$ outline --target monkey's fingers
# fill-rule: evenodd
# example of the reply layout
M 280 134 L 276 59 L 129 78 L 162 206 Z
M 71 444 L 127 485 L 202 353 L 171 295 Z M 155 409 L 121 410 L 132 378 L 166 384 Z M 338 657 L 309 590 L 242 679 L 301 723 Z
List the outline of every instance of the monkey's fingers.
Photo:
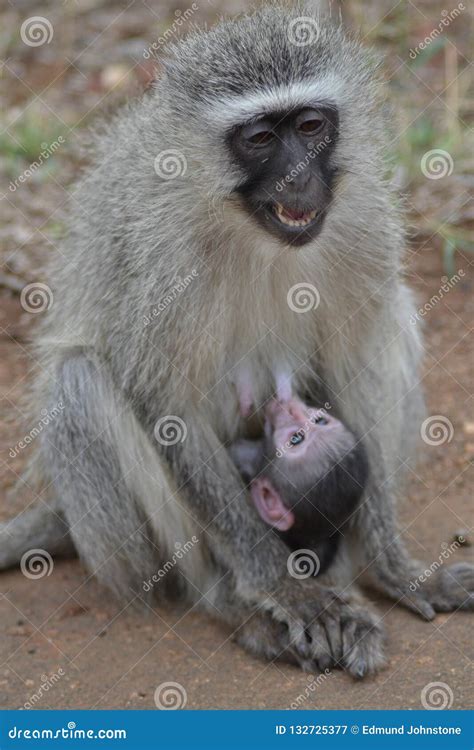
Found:
M 460 562 L 439 570 L 437 574 L 422 588 L 436 612 L 446 612 L 456 610 L 474 611 L 474 565 L 466 562 Z
M 309 641 L 312 660 L 316 663 L 318 670 L 322 672 L 333 667 L 336 663 L 336 659 L 332 650 L 331 643 L 329 638 L 327 629 L 319 622 L 315 620 L 307 630 L 307 636 Z
M 435 617 L 437 613 L 422 591 L 418 592 L 413 592 L 409 591 L 400 591 L 399 603 L 412 611 L 427 621 L 432 621 Z
M 385 635 L 383 629 L 375 617 L 369 612 L 354 608 L 341 622 L 341 626 L 343 646 L 342 666 L 354 677 L 360 679 L 379 670 L 385 663 L 384 650 Z
M 382 575 L 378 575 L 374 582 L 382 591 L 397 603 L 405 607 L 429 622 L 435 618 L 436 613 L 426 593 L 420 586 L 416 586 L 413 581 L 400 582 L 400 578 L 388 575 L 386 573 Z

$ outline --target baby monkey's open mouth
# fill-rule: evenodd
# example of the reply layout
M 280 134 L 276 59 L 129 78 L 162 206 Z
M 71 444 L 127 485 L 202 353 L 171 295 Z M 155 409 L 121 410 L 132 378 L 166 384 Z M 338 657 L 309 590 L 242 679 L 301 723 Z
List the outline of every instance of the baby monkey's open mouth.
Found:
M 285 225 L 295 227 L 304 227 L 310 224 L 317 215 L 317 210 L 305 211 L 295 209 L 285 208 L 281 203 L 274 203 L 274 212 L 278 219 Z

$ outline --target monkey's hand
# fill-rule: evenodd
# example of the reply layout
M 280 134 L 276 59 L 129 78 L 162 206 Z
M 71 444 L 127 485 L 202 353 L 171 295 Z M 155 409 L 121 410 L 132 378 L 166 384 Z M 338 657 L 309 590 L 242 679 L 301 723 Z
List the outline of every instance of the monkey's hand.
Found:
M 460 562 L 447 566 L 443 566 L 428 575 L 429 566 L 414 572 L 408 580 L 392 577 L 385 572 L 375 581 L 383 591 L 400 604 L 406 607 L 428 621 L 433 619 L 437 612 L 448 612 L 457 610 L 474 611 L 474 565 L 466 562 Z
M 416 586 L 420 594 L 429 604 L 433 611 L 433 617 L 436 612 L 448 612 L 457 610 L 474 611 L 474 565 L 466 562 L 459 562 L 439 569 L 428 578 L 424 572 L 416 580 L 411 583 L 412 588 Z
M 378 670 L 384 664 L 383 649 L 384 636 L 382 627 L 371 613 L 351 604 L 349 598 L 319 584 L 312 579 L 296 580 L 288 577 L 277 591 L 270 595 L 264 605 L 280 625 L 279 630 L 273 626 L 269 631 L 269 638 L 279 638 L 281 655 L 285 658 L 289 656 L 307 671 L 322 671 L 336 667 L 346 669 L 353 677 L 361 678 Z

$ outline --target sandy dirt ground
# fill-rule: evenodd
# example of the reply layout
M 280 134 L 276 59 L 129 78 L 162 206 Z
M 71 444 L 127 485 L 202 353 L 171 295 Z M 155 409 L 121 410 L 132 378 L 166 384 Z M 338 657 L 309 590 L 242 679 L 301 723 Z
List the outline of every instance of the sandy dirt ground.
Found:
M 188 708 L 287 708 L 296 703 L 302 708 L 421 708 L 421 692 L 430 683 L 443 682 L 442 691 L 454 709 L 473 705 L 472 672 L 472 616 L 461 613 L 440 615 L 429 624 L 371 593 L 369 598 L 384 621 L 388 637 L 386 669 L 373 678 L 358 683 L 339 671 L 315 678 L 289 666 L 264 663 L 247 655 L 233 642 L 232 633 L 197 612 L 162 606 L 142 613 L 121 607 L 86 574 L 78 561 L 57 561 L 50 575 L 32 581 L 17 570 L 0 575 L 0 705 L 17 708 L 32 702 L 39 708 L 155 708 L 155 689 L 166 682 L 177 682 L 185 690 Z M 425 377 L 429 415 L 443 415 L 453 424 L 453 439 L 439 446 L 425 446 L 416 470 L 412 472 L 401 516 L 407 542 L 414 554 L 431 565 L 461 529 L 472 527 L 472 502 L 469 479 L 474 447 L 469 418 L 470 362 L 467 334 L 474 308 L 469 257 L 458 256 L 458 268 L 465 270 L 465 277 L 425 315 L 426 344 Z M 9 419 L 2 427 L 2 456 L 8 465 L 3 474 L 0 516 L 4 520 L 28 502 L 24 494 L 13 500 L 10 489 L 23 461 L 9 459 L 8 452 L 22 436 L 19 410 L 30 358 L 25 340 L 30 321 L 21 310 L 18 297 L 4 292 L 0 348 L 2 408 Z M 443 273 L 438 254 L 426 246 L 413 253 L 407 270 L 421 305 L 439 290 Z M 471 559 L 472 548 L 464 546 L 453 553 L 452 561 Z M 51 685 L 37 702 L 33 697 L 48 677 Z

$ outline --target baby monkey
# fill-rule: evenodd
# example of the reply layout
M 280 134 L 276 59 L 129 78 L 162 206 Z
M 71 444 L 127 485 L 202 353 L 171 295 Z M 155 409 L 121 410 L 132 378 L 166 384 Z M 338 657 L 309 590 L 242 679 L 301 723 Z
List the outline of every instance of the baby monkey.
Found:
M 238 440 L 230 447 L 230 453 L 244 481 L 249 483 L 251 497 L 261 518 L 275 530 L 292 550 L 304 548 L 314 550 L 320 562 L 318 574 L 327 569 L 336 554 L 343 527 L 359 503 L 368 478 L 368 462 L 363 446 L 343 423 L 323 409 L 312 408 L 291 394 L 289 378 L 277 378 L 277 396 L 268 403 L 264 411 L 264 436 L 258 440 Z M 246 390 L 238 392 L 242 413 L 247 412 L 251 398 Z

